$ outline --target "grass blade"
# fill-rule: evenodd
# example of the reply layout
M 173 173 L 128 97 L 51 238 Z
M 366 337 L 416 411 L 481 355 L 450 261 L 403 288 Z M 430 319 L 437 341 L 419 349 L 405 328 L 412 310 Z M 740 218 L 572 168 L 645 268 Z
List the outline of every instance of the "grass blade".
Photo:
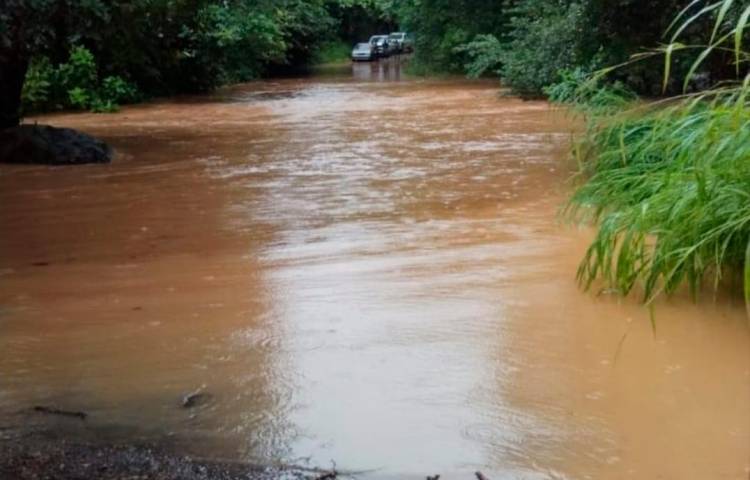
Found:
M 735 61 L 737 74 L 739 74 L 740 62 L 742 51 L 742 44 L 744 31 L 750 19 L 750 5 L 743 12 L 740 17 L 735 28 L 734 35 L 734 45 Z
M 733 0 L 724 0 L 723 4 L 719 11 L 709 43 L 713 44 L 714 41 L 719 30 L 728 11 L 731 7 L 733 3 Z

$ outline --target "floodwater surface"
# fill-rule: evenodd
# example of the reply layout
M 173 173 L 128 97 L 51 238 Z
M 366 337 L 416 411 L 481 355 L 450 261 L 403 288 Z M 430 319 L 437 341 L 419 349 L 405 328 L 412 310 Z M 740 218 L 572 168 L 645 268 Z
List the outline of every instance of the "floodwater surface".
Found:
M 570 167 L 566 154 L 576 120 L 544 103 L 499 96 L 496 83 L 403 79 L 396 64 L 358 64 L 338 75 L 260 82 L 225 89 L 212 96 L 174 99 L 125 108 L 117 114 L 55 114 L 38 120 L 81 129 L 110 141 L 118 153 L 112 165 L 65 168 L 1 166 L 0 182 L 0 426 L 22 427 L 50 420 L 27 411 L 36 404 L 89 413 L 87 421 L 60 419 L 94 435 L 126 441 L 162 441 L 203 457 L 320 466 L 367 472 L 364 477 L 422 478 L 429 473 L 468 480 L 476 469 L 495 479 L 746 479 L 750 471 L 750 330 L 741 301 L 731 298 L 694 304 L 681 297 L 656 305 L 656 331 L 638 300 L 581 292 L 574 273 L 592 233 L 560 222 L 557 214 L 568 190 Z M 192 409 L 181 406 L 184 395 L 204 392 Z

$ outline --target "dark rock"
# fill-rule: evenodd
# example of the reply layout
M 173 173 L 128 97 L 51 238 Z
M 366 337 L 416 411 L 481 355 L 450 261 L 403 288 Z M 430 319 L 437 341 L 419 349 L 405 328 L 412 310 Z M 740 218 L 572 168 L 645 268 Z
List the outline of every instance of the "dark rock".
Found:
M 184 396 L 182 400 L 182 407 L 187 409 L 202 406 L 208 403 L 212 400 L 213 396 L 209 393 L 200 391 L 195 391 L 197 392 L 190 393 Z
M 64 128 L 59 128 L 43 125 L 22 125 L 9 129 L 0 130 L 0 163 L 59 165 L 70 165 L 94 163 L 107 163 L 111 161 L 112 155 L 112 149 L 104 142 L 86 134 L 72 129 Z

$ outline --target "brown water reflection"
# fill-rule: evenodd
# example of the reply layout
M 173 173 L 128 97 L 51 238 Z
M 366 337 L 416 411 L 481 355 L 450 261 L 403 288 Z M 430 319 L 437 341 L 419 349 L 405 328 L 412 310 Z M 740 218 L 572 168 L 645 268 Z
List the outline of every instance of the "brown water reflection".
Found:
M 347 75 L 264 82 L 229 88 L 212 97 L 180 99 L 129 108 L 115 115 L 56 115 L 44 121 L 85 129 L 110 141 L 119 153 L 113 165 L 74 168 L 0 167 L 0 405 L 5 423 L 21 424 L 40 420 L 17 412 L 31 405 L 48 404 L 89 412 L 92 433 L 155 439 L 171 438 L 182 448 L 204 455 L 327 465 L 332 458 L 344 469 L 379 469 L 370 476 L 441 474 L 466 479 L 477 468 L 495 478 L 747 478 L 750 461 L 750 334 L 740 303 L 732 301 L 696 306 L 678 299 L 658 307 L 658 330 L 654 338 L 646 312 L 635 303 L 580 293 L 573 275 L 589 235 L 556 222 L 568 172 L 564 156 L 573 122 L 544 103 L 498 97 L 495 83 L 405 80 L 394 63 L 356 64 Z M 212 401 L 195 411 L 179 408 L 181 396 L 200 387 L 215 395 Z

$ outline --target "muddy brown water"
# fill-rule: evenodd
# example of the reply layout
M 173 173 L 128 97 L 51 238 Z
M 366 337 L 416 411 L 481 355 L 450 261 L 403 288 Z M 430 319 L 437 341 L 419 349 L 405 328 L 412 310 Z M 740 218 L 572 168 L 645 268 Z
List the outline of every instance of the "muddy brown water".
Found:
M 166 439 L 202 456 L 328 466 L 371 471 L 366 477 L 414 477 L 440 472 L 444 478 L 468 478 L 478 469 L 491 478 L 560 479 L 746 479 L 750 471 L 750 330 L 741 302 L 732 299 L 695 305 L 681 298 L 658 304 L 656 334 L 638 302 L 580 292 L 573 276 L 591 233 L 557 221 L 570 169 L 565 155 L 575 120 L 543 103 L 499 97 L 495 82 L 407 80 L 395 65 L 364 64 L 313 78 L 258 82 L 226 89 L 212 96 L 176 99 L 129 107 L 114 115 L 56 114 L 39 120 L 84 130 L 110 141 L 119 154 L 111 165 L 64 168 L 0 166 L 0 421 L 17 427 L 44 420 L 23 411 L 36 404 L 88 412 L 84 428 L 126 441 Z M 199 390 L 212 396 L 192 409 L 181 409 L 182 396 Z

